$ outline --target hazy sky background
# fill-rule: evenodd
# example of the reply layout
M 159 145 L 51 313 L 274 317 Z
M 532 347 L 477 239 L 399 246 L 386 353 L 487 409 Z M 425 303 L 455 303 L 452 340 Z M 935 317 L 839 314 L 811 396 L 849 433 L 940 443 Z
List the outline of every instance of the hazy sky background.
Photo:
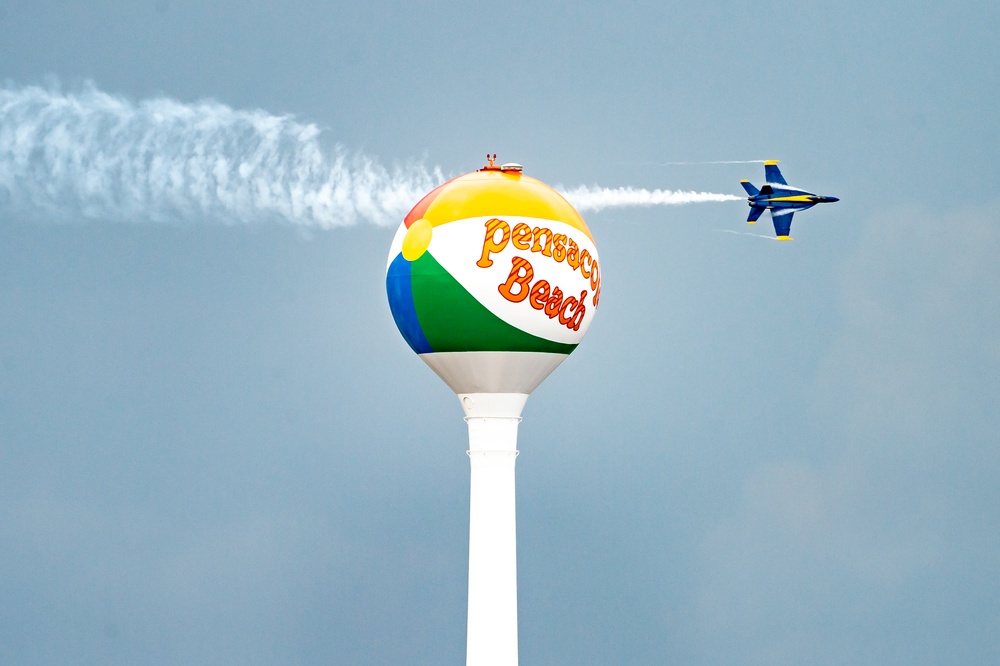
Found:
M 771 232 L 769 222 L 747 227 L 745 202 L 621 209 L 585 214 L 600 249 L 604 279 L 600 311 L 583 345 L 529 400 L 520 430 L 517 477 L 520 652 L 521 664 L 994 664 L 1000 661 L 1000 196 L 1000 5 L 986 2 L 688 3 L 517 3 L 142 2 L 5 0 L 0 5 L 0 80 L 8 90 L 38 84 L 71 93 L 92 86 L 136 103 L 156 96 L 287 115 L 320 127 L 324 149 L 456 174 L 478 169 L 487 150 L 551 184 L 657 187 L 743 194 L 738 180 L 762 181 L 762 165 L 663 166 L 664 162 L 779 159 L 789 182 L 842 200 L 795 216 L 790 244 L 742 234 Z M 395 223 L 322 229 L 272 221 L 238 224 L 204 215 L 182 221 L 53 218 L 0 191 L 0 663 L 19 664 L 442 664 L 464 663 L 469 472 L 462 409 L 444 384 L 412 354 L 393 325 L 384 294 L 385 262 Z

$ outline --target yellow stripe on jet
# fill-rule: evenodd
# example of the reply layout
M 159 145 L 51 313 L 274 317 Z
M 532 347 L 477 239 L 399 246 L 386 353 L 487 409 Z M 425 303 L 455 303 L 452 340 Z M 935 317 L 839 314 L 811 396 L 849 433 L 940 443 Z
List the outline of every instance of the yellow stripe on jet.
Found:
M 793 195 L 795 196 L 777 197 L 773 198 L 769 198 L 768 201 L 773 202 L 811 202 L 810 195 Z

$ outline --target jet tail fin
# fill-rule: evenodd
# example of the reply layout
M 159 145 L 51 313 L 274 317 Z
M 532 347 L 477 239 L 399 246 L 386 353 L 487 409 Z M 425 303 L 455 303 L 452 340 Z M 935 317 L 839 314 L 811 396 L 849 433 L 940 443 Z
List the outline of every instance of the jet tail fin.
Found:
M 759 190 L 747 180 L 741 180 L 741 184 L 750 197 L 759 195 Z
M 767 208 L 756 206 L 751 206 L 747 221 L 748 224 L 755 224 L 760 217 Z
M 768 183 L 787 185 L 787 184 L 777 165 L 779 160 L 771 160 L 765 162 L 765 178 Z

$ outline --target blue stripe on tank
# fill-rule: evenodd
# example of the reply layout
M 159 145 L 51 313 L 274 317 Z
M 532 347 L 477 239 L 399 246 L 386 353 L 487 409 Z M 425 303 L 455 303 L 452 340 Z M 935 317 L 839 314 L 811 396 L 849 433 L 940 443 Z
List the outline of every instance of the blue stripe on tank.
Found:
M 411 283 L 411 262 L 407 261 L 400 252 L 389 266 L 386 277 L 386 287 L 391 312 L 397 327 L 410 347 L 418 354 L 434 352 L 421 328 L 413 301 Z

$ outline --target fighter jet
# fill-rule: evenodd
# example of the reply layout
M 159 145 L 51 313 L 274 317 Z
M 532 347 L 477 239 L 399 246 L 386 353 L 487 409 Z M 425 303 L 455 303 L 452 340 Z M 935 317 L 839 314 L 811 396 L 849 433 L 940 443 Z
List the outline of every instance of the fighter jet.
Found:
M 779 240 L 793 240 L 789 235 L 792 218 L 795 212 L 805 210 L 819 203 L 827 203 L 840 201 L 837 197 L 817 195 L 788 185 L 777 166 L 779 160 L 765 161 L 765 183 L 759 190 L 747 180 L 742 180 L 741 184 L 748 194 L 748 203 L 751 209 L 747 220 L 748 224 L 754 224 L 765 210 L 770 210 L 776 236 Z

